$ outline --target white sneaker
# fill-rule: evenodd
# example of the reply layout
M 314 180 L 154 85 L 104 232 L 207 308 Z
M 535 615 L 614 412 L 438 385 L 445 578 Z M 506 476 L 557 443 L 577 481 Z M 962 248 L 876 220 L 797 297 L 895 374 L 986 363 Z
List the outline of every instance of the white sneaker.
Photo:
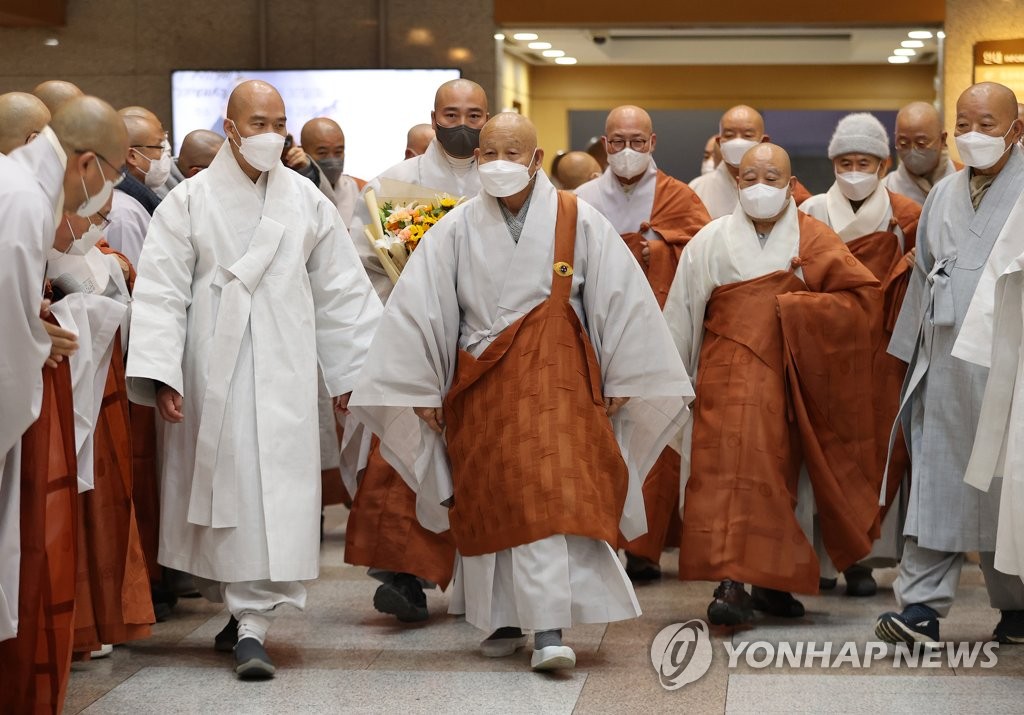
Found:
M 498 658 L 510 656 L 514 654 L 528 643 L 526 634 L 516 637 L 509 638 L 489 639 L 484 640 L 480 643 L 481 654 L 490 658 Z
M 109 657 L 113 651 L 113 646 L 110 644 L 102 644 L 100 650 L 92 651 L 90 654 L 91 659 L 97 659 Z
M 569 646 L 549 646 L 538 650 L 534 649 L 531 660 L 531 666 L 533 670 L 549 670 L 570 669 L 575 667 L 576 661 L 576 657 L 574 652 Z

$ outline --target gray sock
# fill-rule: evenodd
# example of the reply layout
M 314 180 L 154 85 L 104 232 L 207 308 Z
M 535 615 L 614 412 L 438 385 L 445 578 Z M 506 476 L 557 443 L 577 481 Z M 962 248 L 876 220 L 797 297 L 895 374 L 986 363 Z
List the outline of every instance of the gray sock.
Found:
M 495 640 L 519 638 L 523 636 L 521 629 L 514 627 L 500 627 L 489 636 L 486 640 Z
M 561 630 L 547 630 L 534 632 L 534 646 L 535 650 L 540 650 L 546 647 L 557 646 L 562 646 Z

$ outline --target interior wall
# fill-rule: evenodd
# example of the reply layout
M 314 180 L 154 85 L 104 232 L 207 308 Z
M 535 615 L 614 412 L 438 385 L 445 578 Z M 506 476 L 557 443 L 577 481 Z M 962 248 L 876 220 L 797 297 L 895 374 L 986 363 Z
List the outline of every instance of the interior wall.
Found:
M 446 0 L 304 0 L 281 2 L 272 0 L 68 0 L 66 25 L 59 28 L 0 28 L 0 93 L 15 90 L 29 91 L 43 79 L 65 78 L 118 107 L 136 103 L 151 108 L 170 126 L 170 72 L 175 69 L 244 69 L 255 68 L 278 69 L 319 68 L 411 68 L 456 67 L 495 96 L 498 84 L 492 0 L 462 0 L 456 5 Z M 60 44 L 54 48 L 43 44 L 46 38 L 57 37 Z M 388 111 L 386 106 L 368 106 L 368 111 Z M 352 102 L 369 103 L 366 97 L 352 97 Z M 260 6 L 265 7 L 265 23 L 261 25 Z M 267 40 L 261 52 L 261 37 Z
M 491 109 L 492 113 L 503 110 L 517 108 L 523 115 L 530 116 L 531 108 L 531 89 L 530 85 L 531 65 L 520 58 L 503 51 L 501 59 L 499 99 Z
M 569 146 L 569 110 L 606 110 L 622 104 L 636 104 L 649 109 L 710 109 L 719 111 L 743 103 L 766 109 L 818 109 L 875 110 L 896 109 L 912 100 L 934 100 L 935 65 L 805 66 L 639 66 L 619 67 L 531 66 L 531 118 L 537 126 L 541 143 L 550 158 L 559 150 L 583 148 Z

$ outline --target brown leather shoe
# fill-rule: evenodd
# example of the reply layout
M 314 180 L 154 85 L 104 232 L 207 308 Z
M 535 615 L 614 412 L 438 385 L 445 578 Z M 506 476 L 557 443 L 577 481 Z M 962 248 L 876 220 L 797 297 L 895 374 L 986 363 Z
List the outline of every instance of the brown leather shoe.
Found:
M 742 583 L 724 579 L 714 591 L 714 600 L 708 605 L 707 614 L 709 622 L 715 625 L 733 626 L 751 622 L 753 616 L 753 609 L 751 597 L 745 590 Z

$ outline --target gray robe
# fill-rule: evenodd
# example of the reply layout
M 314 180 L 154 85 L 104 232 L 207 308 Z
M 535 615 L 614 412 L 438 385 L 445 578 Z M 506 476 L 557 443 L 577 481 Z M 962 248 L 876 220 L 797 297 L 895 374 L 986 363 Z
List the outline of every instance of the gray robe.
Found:
M 1000 488 L 998 479 L 987 494 L 963 483 L 964 475 L 970 456 L 989 370 L 953 357 L 951 352 L 993 246 L 1009 214 L 1024 189 L 1024 155 L 1015 147 L 1009 160 L 989 188 L 976 213 L 970 201 L 969 171 L 958 172 L 935 185 L 924 206 L 917 234 L 917 258 L 908 291 L 888 349 L 891 354 L 909 363 L 899 418 L 910 447 L 912 459 L 911 494 L 904 534 L 918 539 L 919 546 L 944 552 L 993 551 L 995 544 Z

